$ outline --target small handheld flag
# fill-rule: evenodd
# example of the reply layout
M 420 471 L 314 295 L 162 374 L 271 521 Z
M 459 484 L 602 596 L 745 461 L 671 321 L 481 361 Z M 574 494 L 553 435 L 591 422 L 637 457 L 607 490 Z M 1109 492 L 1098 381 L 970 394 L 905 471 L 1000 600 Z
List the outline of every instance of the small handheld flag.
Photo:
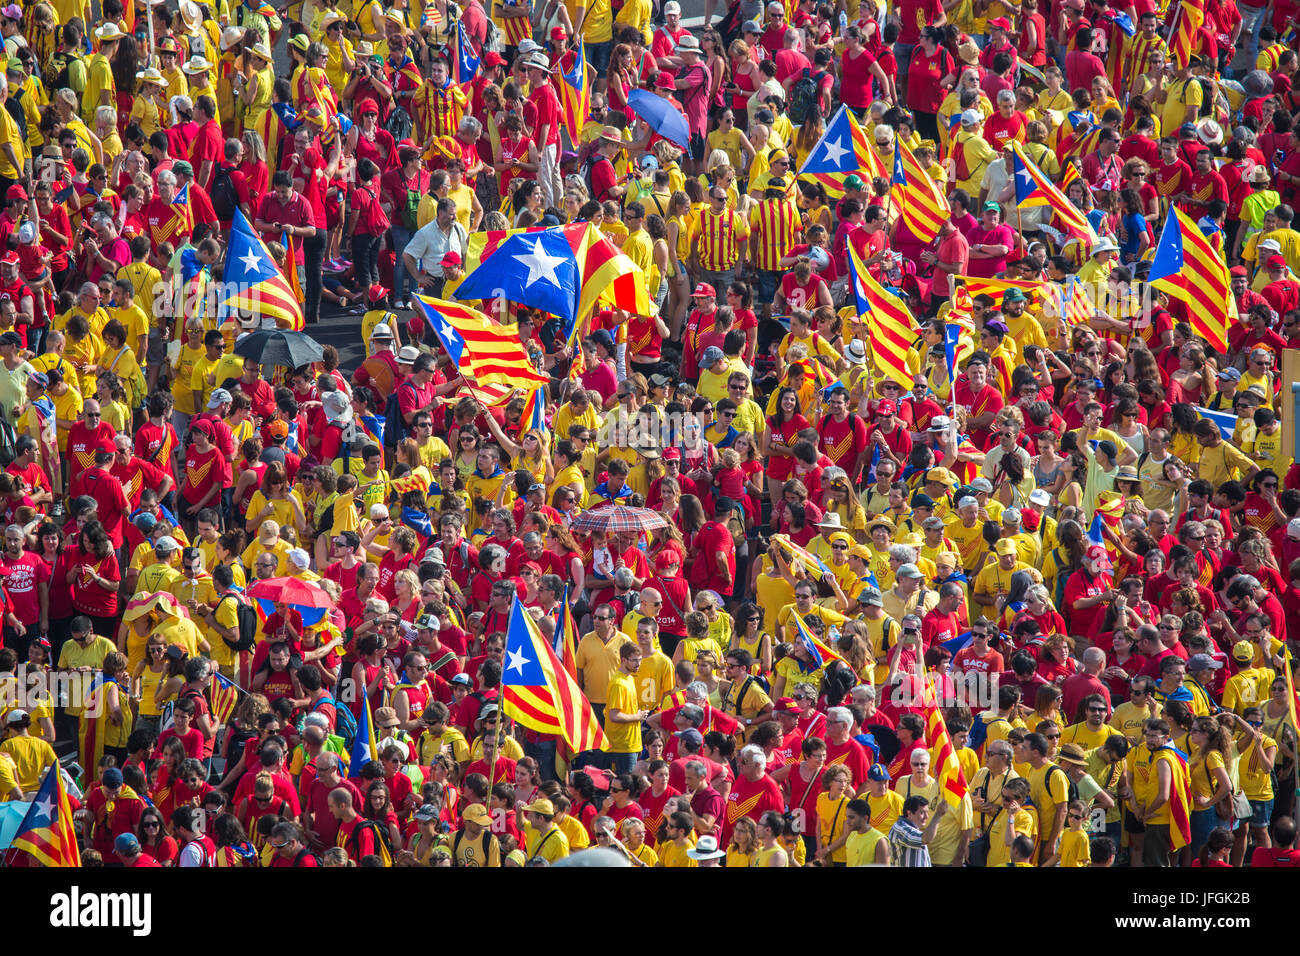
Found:
M 73 823 L 71 804 L 63 782 L 60 766 L 57 762 L 49 768 L 32 804 L 23 818 L 11 842 L 12 848 L 26 851 L 46 867 L 81 867 L 81 860 Z

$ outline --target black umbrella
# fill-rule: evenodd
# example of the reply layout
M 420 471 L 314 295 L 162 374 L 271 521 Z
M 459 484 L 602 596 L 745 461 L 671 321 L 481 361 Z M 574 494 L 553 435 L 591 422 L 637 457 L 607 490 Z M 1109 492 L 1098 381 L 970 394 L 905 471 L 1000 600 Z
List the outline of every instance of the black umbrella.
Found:
M 323 356 L 322 346 L 305 333 L 282 329 L 257 330 L 238 340 L 233 349 L 234 354 L 255 360 L 266 366 L 296 368 L 321 360 Z

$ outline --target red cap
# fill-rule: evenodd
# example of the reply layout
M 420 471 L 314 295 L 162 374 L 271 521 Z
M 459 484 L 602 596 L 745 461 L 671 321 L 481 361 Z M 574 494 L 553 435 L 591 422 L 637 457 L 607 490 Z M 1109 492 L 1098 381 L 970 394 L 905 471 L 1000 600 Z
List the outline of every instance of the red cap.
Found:
M 674 446 L 663 449 L 661 456 L 662 460 L 669 460 L 680 461 L 681 457 L 681 452 L 680 448 Z
M 716 291 L 713 286 L 707 283 L 698 283 L 692 294 L 693 297 L 705 296 L 706 297 L 716 297 Z
M 1230 268 L 1230 277 L 1242 277 L 1244 278 L 1248 276 L 1248 272 L 1244 266 L 1238 266 Z
M 443 255 L 440 261 L 440 265 L 449 265 L 458 266 L 462 265 L 462 259 L 459 253 L 454 250 L 450 250 Z
M 655 568 L 658 570 L 663 570 L 680 567 L 681 563 L 681 557 L 675 550 L 667 549 L 655 557 Z
M 1266 269 L 1286 269 L 1286 261 L 1284 257 L 1280 255 L 1272 255 L 1267 258 L 1265 262 Z
M 1000 28 L 1007 31 L 1010 31 L 1011 25 L 1008 19 L 1004 17 L 998 17 L 988 21 L 988 28 Z
M 389 290 L 377 282 L 369 286 L 368 293 L 368 298 L 369 302 L 374 303 L 382 299 L 388 295 Z
M 376 101 L 370 98 L 367 98 L 360 101 L 357 108 L 357 116 L 364 116 L 367 112 L 378 114 L 378 107 Z
M 875 414 L 880 415 L 894 415 L 897 411 L 897 407 L 894 401 L 889 399 L 883 399 L 876 403 Z
M 277 419 L 270 422 L 266 427 L 268 434 L 273 437 L 280 438 L 287 438 L 289 431 L 288 425 L 284 420 Z
M 1089 560 L 1108 560 L 1108 554 L 1105 548 L 1099 545 L 1093 544 L 1085 551 L 1085 558 Z
M 486 51 L 481 56 L 480 61 L 484 66 L 490 68 L 504 65 L 505 61 L 500 55 L 494 51 Z
M 782 697 L 774 705 L 773 712 L 778 714 L 785 713 L 796 715 L 800 712 L 793 698 L 789 697 Z
M 17 265 L 20 261 L 19 257 L 16 251 L 10 250 L 0 257 L 0 263 Z
M 670 90 L 675 90 L 675 80 L 672 74 L 666 71 L 662 71 L 658 73 L 655 82 L 656 88 Z
M 526 569 L 531 570 L 539 575 L 543 572 L 540 564 L 534 561 L 525 561 L 520 566 L 521 571 Z
M 190 427 L 192 431 L 201 433 L 210 438 L 213 436 L 214 432 L 212 424 L 209 420 L 204 419 L 200 419 L 193 422 Z
M 94 450 L 98 452 L 110 454 L 116 454 L 116 449 L 115 444 L 113 439 L 105 437 L 98 442 Z
M 567 30 L 561 25 L 557 25 L 550 30 L 550 38 L 552 41 L 556 41 L 567 38 Z
M 10 200 L 18 199 L 27 200 L 29 197 L 25 189 L 21 183 L 15 183 L 8 188 L 6 194 L 6 198 Z

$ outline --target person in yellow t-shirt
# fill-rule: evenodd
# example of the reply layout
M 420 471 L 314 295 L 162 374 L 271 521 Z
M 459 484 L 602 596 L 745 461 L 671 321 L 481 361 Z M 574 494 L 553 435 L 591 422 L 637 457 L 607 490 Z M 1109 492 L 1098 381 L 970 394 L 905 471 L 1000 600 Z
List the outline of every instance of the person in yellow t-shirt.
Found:
M 1084 823 L 1087 817 L 1086 809 L 1082 801 L 1071 801 L 1067 808 L 1066 829 L 1062 834 L 1059 847 L 1047 865 L 1054 865 L 1060 867 L 1087 867 L 1091 865 L 1089 835 L 1084 829 Z
M 606 687 L 604 728 L 609 741 L 608 749 L 616 773 L 630 772 L 641 751 L 641 724 L 652 712 L 641 707 L 635 677 L 642 662 L 642 653 L 637 643 L 625 643 L 619 649 L 619 668 L 610 678 Z
M 823 792 L 818 795 L 816 802 L 817 821 L 816 840 L 816 858 L 827 862 L 832 866 L 847 866 L 846 840 L 844 833 L 846 826 L 845 811 L 850 799 L 847 794 L 851 793 L 852 773 L 849 768 L 840 763 L 829 767 L 822 774 Z
M 885 834 L 871 825 L 871 808 L 866 800 L 859 798 L 848 802 L 845 807 L 845 823 L 841 838 L 844 843 L 844 867 L 858 867 L 876 865 L 890 865 L 890 846 Z
M 526 854 L 529 859 L 540 857 L 552 863 L 569 855 L 569 840 L 554 822 L 555 808 L 550 800 L 543 798 L 535 801 L 524 808 L 527 821 L 524 831 L 526 846 Z
M 683 811 L 678 811 L 669 815 L 664 824 L 666 831 L 667 839 L 659 841 L 656 845 L 656 850 L 659 856 L 659 866 L 666 868 L 682 868 L 699 866 L 687 853 L 694 847 L 696 840 L 691 814 Z
M 1023 836 L 1034 842 L 1038 837 L 1037 817 L 1032 808 L 1025 809 L 1031 794 L 1030 782 L 1021 776 L 1007 781 L 1002 791 L 1002 807 L 994 814 L 989 830 L 989 848 L 986 866 L 990 868 L 1009 866 L 1012 859 L 1012 844 L 1017 838 Z

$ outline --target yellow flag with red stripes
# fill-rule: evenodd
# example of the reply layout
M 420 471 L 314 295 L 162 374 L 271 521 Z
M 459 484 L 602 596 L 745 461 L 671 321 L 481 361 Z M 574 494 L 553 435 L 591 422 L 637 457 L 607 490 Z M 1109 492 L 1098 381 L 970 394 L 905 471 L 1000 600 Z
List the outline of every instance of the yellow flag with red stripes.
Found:
M 860 255 L 851 240 L 848 244 L 850 275 L 859 313 L 867 320 L 875 369 L 881 377 L 901 384 L 905 390 L 910 388 L 912 380 L 906 357 L 917 335 L 916 324 L 907 307 L 899 297 L 878 282 L 863 263 Z

